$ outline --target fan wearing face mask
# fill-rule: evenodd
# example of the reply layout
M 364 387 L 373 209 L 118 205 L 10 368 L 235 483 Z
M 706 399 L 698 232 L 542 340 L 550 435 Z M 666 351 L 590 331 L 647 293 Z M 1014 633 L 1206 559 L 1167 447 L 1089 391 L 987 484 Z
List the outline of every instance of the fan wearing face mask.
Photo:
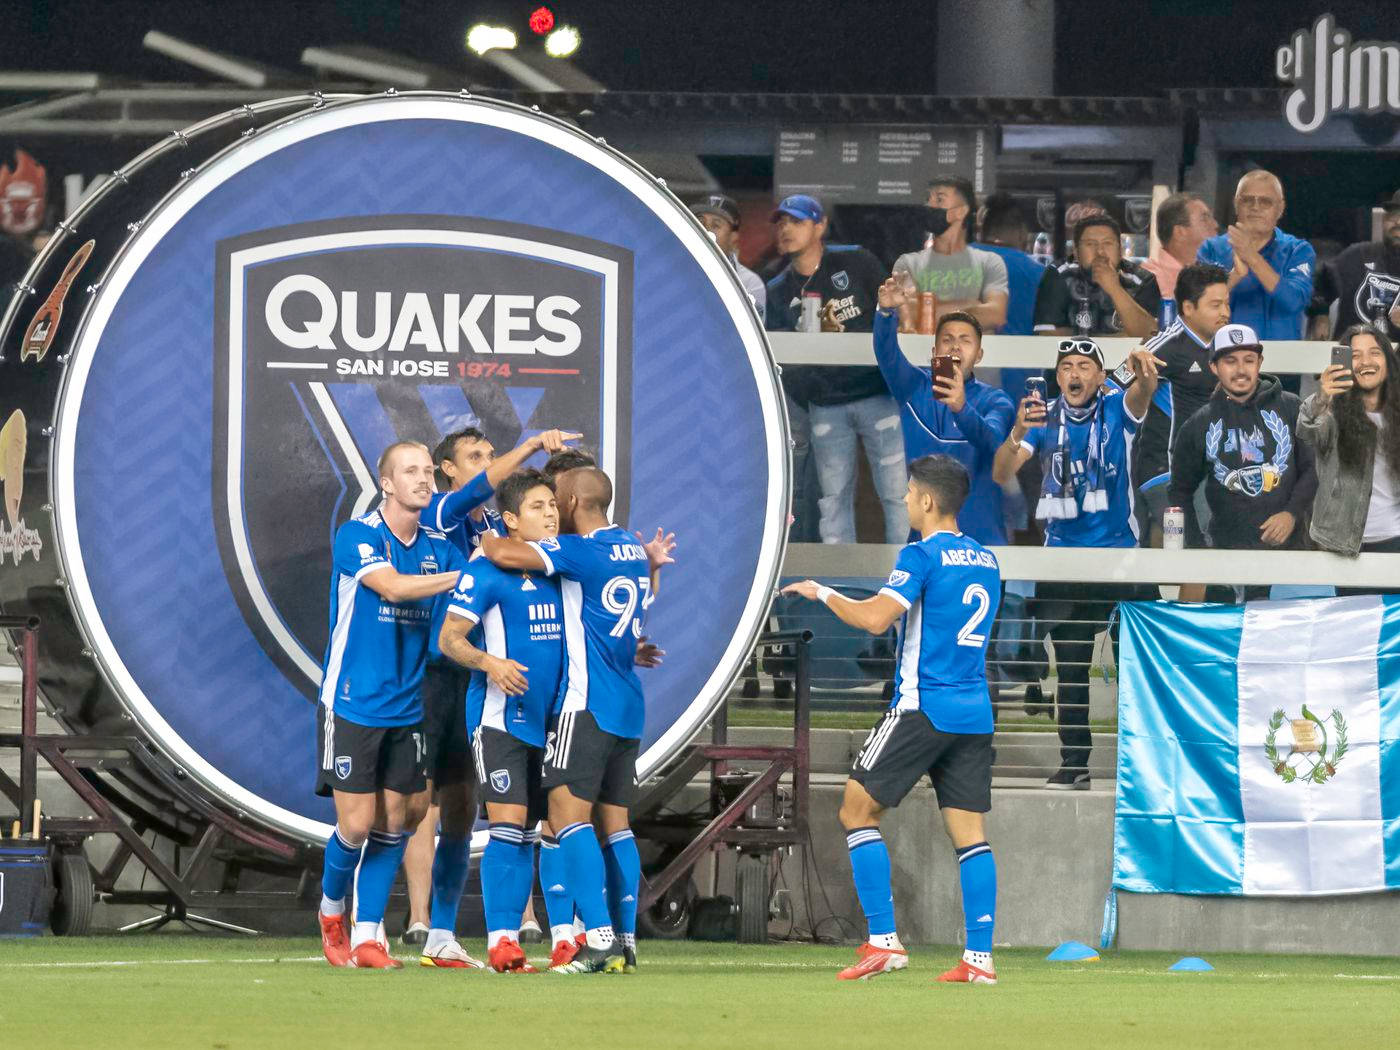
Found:
M 975 189 L 967 179 L 952 175 L 937 175 L 930 181 L 926 222 L 931 238 L 924 250 L 901 255 L 892 270 L 896 277 L 907 274 L 919 292 L 933 292 L 936 296 L 939 315 L 957 311 L 973 315 L 985 331 L 994 331 L 1007 323 L 1009 295 L 1008 271 L 1005 262 L 995 253 L 969 245 L 977 208 Z

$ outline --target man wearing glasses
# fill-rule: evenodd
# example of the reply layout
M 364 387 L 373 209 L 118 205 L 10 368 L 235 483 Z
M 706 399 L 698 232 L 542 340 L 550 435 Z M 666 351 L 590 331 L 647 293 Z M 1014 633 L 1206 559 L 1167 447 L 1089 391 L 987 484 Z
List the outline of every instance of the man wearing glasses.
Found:
M 1307 241 L 1284 232 L 1276 226 L 1284 211 L 1285 201 L 1281 182 L 1269 171 L 1257 170 L 1243 175 L 1238 184 L 1234 200 L 1235 223 L 1230 225 L 1226 233 L 1206 240 L 1198 253 L 1200 261 L 1220 266 L 1229 273 L 1230 321 L 1251 327 L 1262 341 L 1302 339 L 1305 312 L 1311 298 L 1316 262 L 1315 251 Z

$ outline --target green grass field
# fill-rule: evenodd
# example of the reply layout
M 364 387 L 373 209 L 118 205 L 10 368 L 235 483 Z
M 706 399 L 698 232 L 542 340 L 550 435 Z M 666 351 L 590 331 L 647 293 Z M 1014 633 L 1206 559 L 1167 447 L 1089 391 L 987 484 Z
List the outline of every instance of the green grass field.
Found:
M 959 956 L 954 948 L 916 948 L 908 971 L 867 982 L 838 983 L 833 975 L 852 958 L 851 950 L 788 944 L 761 946 L 642 942 L 640 972 L 631 975 L 515 976 L 408 968 L 394 973 L 333 970 L 320 961 L 316 940 L 159 935 L 0 942 L 0 1045 L 9 1050 L 37 1048 L 281 1048 L 437 1046 L 615 1048 L 871 1047 L 1038 1048 L 1273 1048 L 1313 1039 L 1334 1047 L 1400 1046 L 1400 958 L 1210 955 L 1216 973 L 1166 973 L 1175 956 L 1159 953 L 1112 952 L 1096 964 L 1050 964 L 1040 950 L 999 950 L 997 987 L 939 986 L 932 979 Z

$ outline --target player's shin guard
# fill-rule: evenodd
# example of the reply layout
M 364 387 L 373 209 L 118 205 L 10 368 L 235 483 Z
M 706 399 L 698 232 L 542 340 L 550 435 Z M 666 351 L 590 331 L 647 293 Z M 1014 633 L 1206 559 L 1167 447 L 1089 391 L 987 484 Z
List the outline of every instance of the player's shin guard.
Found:
M 573 888 L 576 907 L 589 933 L 589 942 L 593 943 L 595 931 L 603 931 L 600 939 L 605 943 L 613 940 L 605 890 L 604 861 L 593 827 L 590 823 L 577 822 L 560 830 L 558 834 L 559 847 L 563 857 L 568 878 L 567 884 Z
M 374 939 L 378 926 L 382 922 L 394 881 L 401 863 L 409 835 L 373 829 L 365 846 L 355 881 L 355 923 L 351 942 L 356 947 L 365 941 Z
M 539 875 L 554 944 L 571 938 L 574 909 L 573 894 L 569 891 L 562 852 L 556 838 L 552 835 L 541 838 L 539 858 Z
M 970 960 L 984 970 L 990 968 L 990 956 L 992 951 L 996 901 L 996 866 L 991 848 L 985 841 L 958 850 L 962 903 L 965 919 L 967 951 L 986 961 Z
M 867 921 L 870 941 L 878 944 L 877 938 L 894 938 L 896 929 L 891 880 L 891 864 L 888 852 L 879 828 L 871 826 L 847 831 L 847 841 L 857 895 Z M 891 943 L 885 947 L 899 947 Z
M 638 894 L 641 871 L 640 858 L 633 833 L 628 828 L 608 836 L 606 847 L 603 851 L 606 875 L 606 891 L 610 915 L 615 932 L 629 948 L 634 946 Z
M 520 825 L 508 823 L 491 823 L 489 831 L 489 841 L 482 857 L 480 868 L 484 911 L 489 937 L 509 933 L 513 938 L 519 927 L 524 901 L 517 901 L 522 864 L 521 857 L 524 840 L 524 830 Z
M 460 902 L 468 872 L 469 860 L 468 844 L 466 839 L 441 835 L 434 854 L 431 883 L 430 924 L 433 930 L 455 931 Z
M 363 844 L 350 845 L 337 827 L 326 844 L 323 869 L 322 889 L 324 901 L 339 904 L 343 914 L 344 900 L 364 848 Z

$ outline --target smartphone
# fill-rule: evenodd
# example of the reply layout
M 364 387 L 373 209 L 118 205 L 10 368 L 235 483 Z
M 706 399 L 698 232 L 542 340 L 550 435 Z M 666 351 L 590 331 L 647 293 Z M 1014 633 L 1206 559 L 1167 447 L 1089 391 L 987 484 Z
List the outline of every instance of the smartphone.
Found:
M 1137 378 L 1130 362 L 1125 361 L 1110 373 L 1110 378 L 1123 390 L 1130 388 Z
M 1047 394 L 1047 383 L 1043 376 L 1029 376 L 1025 381 L 1025 397 L 1037 399 L 1043 406 L 1037 410 L 1028 410 L 1028 417 L 1038 419 L 1044 418 L 1045 414 L 1044 406 Z
M 959 359 L 952 355 L 942 355 L 933 357 L 932 366 L 932 375 L 935 380 L 942 378 L 950 381 L 955 379 L 955 367 Z
M 1331 349 L 1331 357 L 1330 364 L 1333 366 L 1339 366 L 1345 369 L 1350 376 L 1352 368 L 1352 350 L 1349 346 L 1343 345 L 1334 345 Z

